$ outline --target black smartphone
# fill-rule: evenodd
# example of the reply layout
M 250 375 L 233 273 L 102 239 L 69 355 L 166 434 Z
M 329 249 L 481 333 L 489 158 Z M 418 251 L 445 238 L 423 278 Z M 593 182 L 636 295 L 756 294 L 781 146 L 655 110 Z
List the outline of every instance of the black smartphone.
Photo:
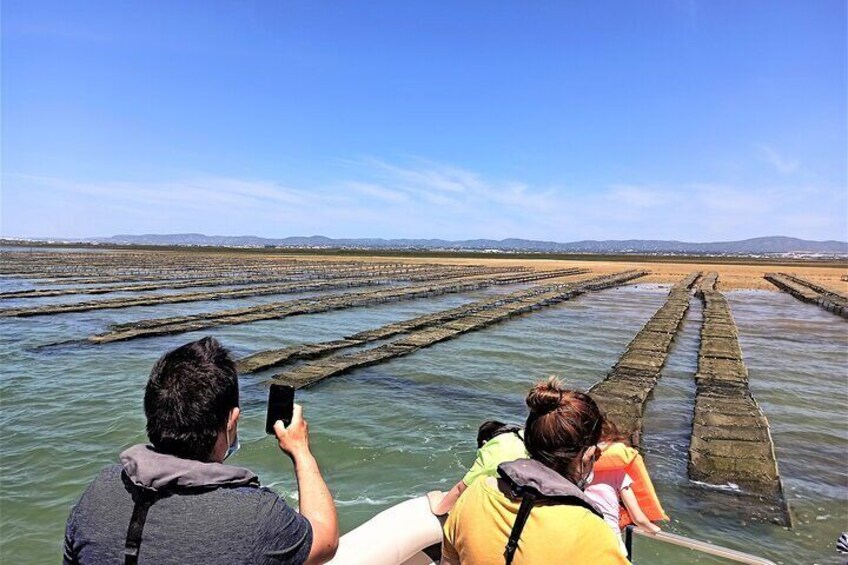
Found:
M 288 385 L 284 385 L 272 384 L 270 387 L 266 423 L 266 433 L 270 435 L 275 435 L 274 429 L 274 425 L 277 420 L 282 420 L 286 426 L 290 425 L 292 419 L 294 403 L 294 388 Z

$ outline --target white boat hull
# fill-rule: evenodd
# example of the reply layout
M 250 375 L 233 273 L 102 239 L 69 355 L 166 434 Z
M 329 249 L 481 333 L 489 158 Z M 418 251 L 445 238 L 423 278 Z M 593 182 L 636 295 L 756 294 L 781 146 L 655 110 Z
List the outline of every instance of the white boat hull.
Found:
M 436 556 L 432 557 L 423 550 L 442 542 L 442 525 L 439 519 L 431 513 L 427 496 L 422 496 L 401 503 L 385 510 L 350 532 L 341 536 L 338 552 L 330 563 L 334 565 L 433 565 L 438 563 Z

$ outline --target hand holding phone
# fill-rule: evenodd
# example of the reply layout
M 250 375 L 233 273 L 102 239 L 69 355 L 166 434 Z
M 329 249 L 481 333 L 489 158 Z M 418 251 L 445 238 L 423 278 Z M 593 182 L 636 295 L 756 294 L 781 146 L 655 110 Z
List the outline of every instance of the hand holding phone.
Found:
M 303 407 L 295 402 L 290 426 L 284 426 L 280 420 L 275 427 L 275 433 L 279 448 L 290 457 L 296 466 L 307 458 L 312 457 L 309 445 L 308 429 L 308 425 L 303 416 Z
M 266 421 L 266 433 L 270 435 L 275 435 L 274 426 L 275 422 L 279 420 L 287 427 L 291 424 L 294 405 L 294 388 L 287 385 L 272 384 L 270 388 Z

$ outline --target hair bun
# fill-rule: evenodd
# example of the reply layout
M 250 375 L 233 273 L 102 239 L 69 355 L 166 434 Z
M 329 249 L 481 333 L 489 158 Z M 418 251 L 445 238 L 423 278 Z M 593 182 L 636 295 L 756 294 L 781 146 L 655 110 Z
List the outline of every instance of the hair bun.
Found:
M 561 382 L 557 377 L 550 377 L 545 381 L 537 383 L 531 390 L 526 399 L 526 403 L 532 414 L 538 417 L 554 411 L 561 405 L 562 399 L 562 393 L 565 391 Z

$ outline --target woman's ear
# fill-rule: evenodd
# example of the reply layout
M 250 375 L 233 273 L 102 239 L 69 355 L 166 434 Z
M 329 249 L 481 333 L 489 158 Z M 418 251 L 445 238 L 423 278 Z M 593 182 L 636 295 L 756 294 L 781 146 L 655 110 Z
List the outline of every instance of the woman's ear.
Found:
M 600 449 L 596 444 L 587 448 L 582 455 L 582 459 L 583 469 L 593 469 L 596 458 L 597 460 L 596 454 L 600 454 Z

